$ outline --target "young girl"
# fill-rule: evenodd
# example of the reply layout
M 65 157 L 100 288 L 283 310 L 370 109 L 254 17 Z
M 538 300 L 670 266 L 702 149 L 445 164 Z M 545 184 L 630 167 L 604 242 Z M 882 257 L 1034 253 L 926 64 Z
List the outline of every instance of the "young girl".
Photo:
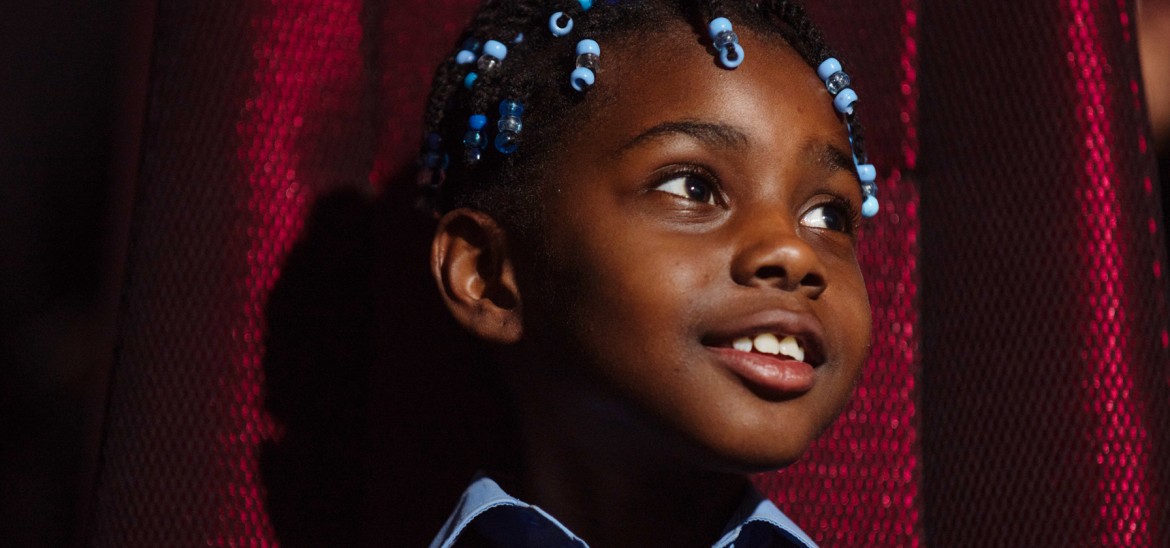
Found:
M 849 80 L 799 6 L 792 2 L 564 1 L 488 0 L 466 31 L 460 48 L 438 69 L 429 105 L 420 184 L 439 218 L 432 245 L 431 268 L 445 305 L 459 324 L 491 349 L 482 366 L 496 368 L 519 416 L 518 461 L 476 476 L 431 546 L 806 546 L 813 541 L 750 485 L 748 475 L 789 465 L 834 420 L 848 399 L 869 345 L 870 308 L 854 251 L 858 218 L 876 213 L 874 174 L 862 151 Z

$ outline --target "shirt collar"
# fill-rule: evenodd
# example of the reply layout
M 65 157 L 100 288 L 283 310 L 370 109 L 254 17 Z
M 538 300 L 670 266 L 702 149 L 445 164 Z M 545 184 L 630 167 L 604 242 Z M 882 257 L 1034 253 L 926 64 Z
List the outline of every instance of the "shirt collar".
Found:
M 539 507 L 525 503 L 508 494 L 491 478 L 481 474 L 477 476 L 463 494 L 455 509 L 431 544 L 430 548 L 449 548 L 473 526 L 477 533 L 503 545 L 578 548 L 588 548 L 587 544 L 552 516 Z M 812 539 L 755 488 L 751 488 L 725 529 L 724 533 L 712 548 L 743 548 L 777 546 L 791 546 L 799 548 L 817 548 Z

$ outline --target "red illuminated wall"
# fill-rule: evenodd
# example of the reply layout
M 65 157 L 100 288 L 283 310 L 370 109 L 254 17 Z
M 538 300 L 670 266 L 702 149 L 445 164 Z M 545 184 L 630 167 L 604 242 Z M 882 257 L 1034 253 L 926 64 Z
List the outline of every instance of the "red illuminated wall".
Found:
M 1069 0 L 1025 8 L 1010 2 L 833 1 L 811 6 L 858 84 L 870 152 L 880 172 L 882 213 L 866 226 L 860 247 L 875 317 L 874 348 L 852 404 L 804 460 L 757 482 L 823 545 L 1169 545 L 1170 379 L 1161 220 L 1148 150 L 1129 2 Z M 444 448 L 463 431 L 445 432 L 429 409 L 474 408 L 471 396 L 425 400 L 416 387 L 444 384 L 443 372 L 423 371 L 391 333 L 442 322 L 376 289 L 401 283 L 416 265 L 390 251 L 410 249 L 412 233 L 391 212 L 395 176 L 417 153 L 422 108 L 432 68 L 450 47 L 475 2 L 300 1 L 220 4 L 159 2 L 142 163 L 136 189 L 117 358 L 112 375 L 90 537 L 100 546 L 391 544 L 408 527 L 433 532 L 443 516 L 410 507 L 403 497 L 442 506 L 463 475 L 415 485 L 411 470 L 452 458 Z M 413 319 L 411 327 L 385 318 L 387 307 Z

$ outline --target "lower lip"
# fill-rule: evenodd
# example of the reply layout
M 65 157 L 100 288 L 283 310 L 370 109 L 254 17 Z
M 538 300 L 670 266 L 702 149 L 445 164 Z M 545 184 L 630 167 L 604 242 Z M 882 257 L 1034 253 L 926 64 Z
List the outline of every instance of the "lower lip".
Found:
M 778 395 L 788 395 L 806 392 L 812 388 L 815 381 L 815 372 L 813 367 L 807 363 L 790 359 L 720 347 L 709 347 L 733 373 L 750 384 L 766 392 Z

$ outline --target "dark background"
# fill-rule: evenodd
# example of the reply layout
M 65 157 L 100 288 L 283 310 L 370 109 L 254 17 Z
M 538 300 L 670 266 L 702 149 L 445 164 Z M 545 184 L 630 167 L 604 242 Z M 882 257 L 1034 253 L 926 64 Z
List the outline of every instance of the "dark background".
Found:
M 63 545 L 76 535 L 96 467 L 107 377 L 114 355 L 115 323 L 133 184 L 138 166 L 138 152 L 147 86 L 154 2 L 133 0 L 83 1 L 9 2 L 0 21 L 0 180 L 0 408 L 0 543 L 9 546 Z
M 130 214 L 140 163 L 154 36 L 155 2 L 143 0 L 55 1 L 10 4 L 0 22 L 0 271 L 0 545 L 62 545 L 84 538 L 97 469 L 108 383 L 117 345 L 117 326 L 130 228 Z M 1160 128 L 1158 144 L 1164 174 L 1170 149 L 1165 128 Z M 345 212 L 345 198 L 338 198 L 333 206 Z M 1163 185 L 1162 198 L 1170 195 Z

